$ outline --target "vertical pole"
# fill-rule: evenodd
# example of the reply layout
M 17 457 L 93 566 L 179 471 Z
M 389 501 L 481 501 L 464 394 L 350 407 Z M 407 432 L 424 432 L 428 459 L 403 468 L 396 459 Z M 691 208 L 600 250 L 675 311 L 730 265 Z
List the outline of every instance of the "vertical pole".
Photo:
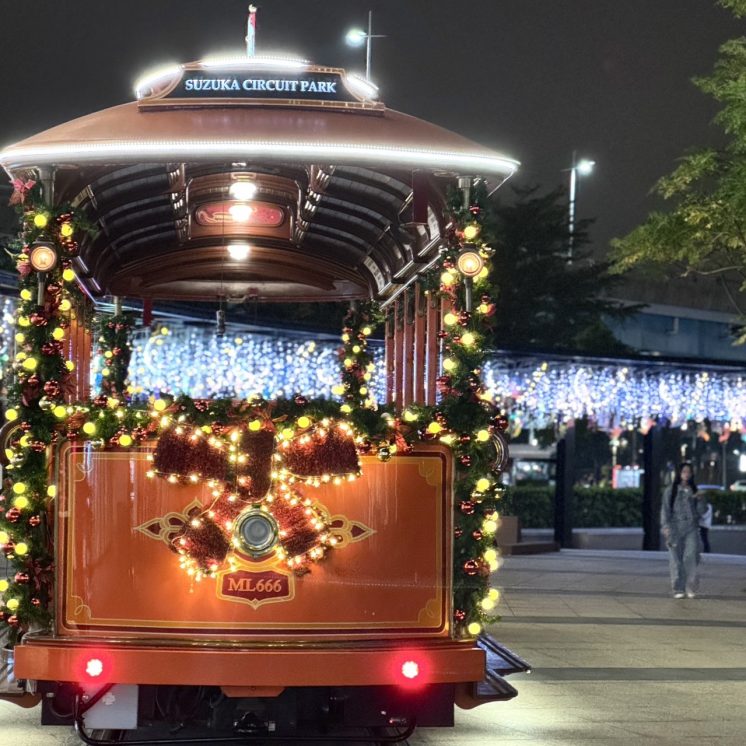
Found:
M 404 335 L 403 333 L 404 321 L 403 315 L 404 311 L 404 301 L 401 295 L 394 302 L 394 312 L 395 316 L 394 325 L 394 400 L 396 411 L 400 412 L 402 408 L 405 360 L 404 359 Z
M 247 52 L 247 56 L 251 57 L 255 56 L 256 50 L 256 17 L 257 7 L 250 3 L 249 8 L 249 14 L 247 24 L 247 34 L 246 38 Z
M 572 165 L 570 171 L 569 200 L 568 207 L 568 261 L 572 262 L 574 246 L 575 218 L 576 197 L 577 189 L 577 170 L 576 165 L 577 151 L 573 151 L 572 158 Z
M 371 66 L 372 50 L 371 46 L 372 42 L 372 10 L 369 10 L 368 17 L 368 28 L 366 42 L 366 80 L 370 82 L 371 70 Z
M 402 358 L 403 366 L 403 386 L 402 407 L 406 407 L 414 401 L 414 377 L 416 373 L 413 363 L 414 361 L 414 344 L 413 289 L 406 289 L 403 294 L 403 354 Z
M 413 401 L 422 405 L 425 401 L 426 355 L 426 341 L 425 334 L 427 297 L 423 295 L 421 286 L 418 281 L 414 286 L 414 339 L 413 372 L 414 382 Z
M 562 548 L 572 548 L 573 532 L 575 457 L 575 432 L 574 421 L 569 421 L 565 436 L 557 443 L 557 454 L 554 514 L 554 539 Z
M 438 307 L 434 295 L 430 294 L 426 297 L 426 357 L 427 379 L 425 403 L 430 406 L 435 405 L 437 392 L 436 381 L 438 374 L 439 359 L 438 352 L 438 333 L 440 328 L 438 321 Z
M 661 428 L 657 425 L 653 425 L 645 435 L 643 441 L 643 466 L 644 470 L 643 481 L 642 519 L 643 527 L 643 550 L 656 551 L 660 550 L 660 517 L 661 495 L 661 471 L 660 467 L 661 455 Z
M 388 405 L 393 401 L 395 365 L 394 356 L 394 315 L 392 311 L 388 309 L 385 319 L 385 360 L 386 382 L 386 392 L 385 400 Z

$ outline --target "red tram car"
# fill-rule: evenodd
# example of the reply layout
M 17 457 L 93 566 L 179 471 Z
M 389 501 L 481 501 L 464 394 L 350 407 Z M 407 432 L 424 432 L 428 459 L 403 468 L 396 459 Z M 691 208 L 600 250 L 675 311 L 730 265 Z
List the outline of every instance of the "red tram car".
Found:
M 0 161 L 13 179 L 23 219 L 15 390 L 3 435 L 6 463 L 1 540 L 14 569 L 3 583 L 2 618 L 12 636 L 15 673 L 3 696 L 41 702 L 43 724 L 74 724 L 86 743 L 114 742 L 130 729 L 150 727 L 142 743 L 196 743 L 313 738 L 324 743 L 361 736 L 347 727 L 374 729 L 378 741 L 404 740 L 416 725 L 452 726 L 454 704 L 466 708 L 516 695 L 503 676 L 528 666 L 485 632 L 497 594 L 488 584 L 497 564 L 494 540 L 500 469 L 506 456 L 501 418 L 490 406 L 478 376 L 479 319 L 489 317 L 489 300 L 480 289 L 489 248 L 480 244 L 476 190 L 481 178 L 499 186 L 518 163 L 429 123 L 385 108 L 371 84 L 337 69 L 291 59 L 256 56 L 206 60 L 161 71 L 138 82 L 137 100 L 62 124 L 3 150 Z M 245 301 L 350 301 L 341 357 L 342 380 L 329 401 L 198 400 L 126 389 L 129 319 L 121 303 L 141 299 L 145 317 L 154 301 L 230 303 Z M 369 302 L 380 303 L 385 327 L 387 408 L 378 409 L 368 390 L 372 373 L 368 342 L 377 314 Z M 103 389 L 91 392 L 91 355 L 103 359 Z M 446 411 L 449 398 L 476 420 L 456 424 Z M 113 315 L 101 303 L 114 296 Z

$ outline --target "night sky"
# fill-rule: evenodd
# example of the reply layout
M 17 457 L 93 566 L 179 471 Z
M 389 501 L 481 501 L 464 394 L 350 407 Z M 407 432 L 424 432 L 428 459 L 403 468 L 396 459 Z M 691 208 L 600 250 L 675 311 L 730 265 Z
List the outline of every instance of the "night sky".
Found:
M 597 171 L 580 185 L 579 214 L 598 218 L 592 234 L 596 249 L 602 252 L 611 237 L 631 230 L 655 204 L 648 192 L 657 178 L 670 170 L 677 156 L 692 145 L 718 144 L 719 130 L 709 124 L 716 106 L 690 83 L 691 76 L 709 73 L 721 42 L 744 33 L 745 26 L 709 0 L 475 0 L 457 3 L 438 0 L 267 0 L 260 3 L 258 52 L 288 51 L 321 63 L 364 70 L 364 50 L 346 47 L 342 38 L 349 27 L 366 23 L 368 7 L 374 10 L 374 32 L 389 36 L 374 43 L 373 76 L 387 105 L 454 130 L 523 161 L 520 182 L 552 187 L 565 179 L 573 148 L 598 162 Z M 209 53 L 242 49 L 247 2 L 240 0 L 107 0 L 6 2 L 0 8 L 0 38 L 4 59 L 0 90 L 0 144 L 10 143 L 55 124 L 132 98 L 132 83 L 143 72 L 164 62 L 196 60 Z

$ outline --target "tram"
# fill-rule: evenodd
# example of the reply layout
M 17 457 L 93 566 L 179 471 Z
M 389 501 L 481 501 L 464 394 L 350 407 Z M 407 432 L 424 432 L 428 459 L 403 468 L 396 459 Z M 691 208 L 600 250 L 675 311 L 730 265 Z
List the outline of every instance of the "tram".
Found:
M 12 180 L 22 225 L 14 380 L 2 435 L 4 474 L 0 540 L 9 570 L 1 583 L 0 620 L 6 631 L 4 698 L 41 707 L 42 725 L 73 724 L 85 743 L 180 743 L 362 740 L 360 728 L 378 742 L 404 741 L 416 726 L 452 726 L 455 706 L 467 708 L 516 696 L 504 677 L 529 666 L 485 631 L 495 613 L 500 474 L 506 463 L 505 418 L 491 403 L 479 376 L 484 336 L 492 310 L 488 289 L 489 247 L 481 241 L 479 197 L 515 172 L 517 162 L 430 123 L 390 110 L 378 98 L 375 86 L 338 68 L 313 65 L 301 59 L 255 56 L 212 58 L 160 70 L 137 82 L 136 100 L 61 124 L 2 150 L 0 161 Z M 340 382 L 325 397 L 194 399 L 178 391 L 140 392 L 126 380 L 133 324 L 149 325 L 158 303 L 217 307 L 218 333 L 233 305 L 252 300 L 285 302 L 338 301 L 349 303 L 340 351 Z M 376 373 L 369 343 L 379 321 L 384 328 L 386 402 L 376 402 L 370 391 Z M 92 386 L 92 359 L 100 360 L 101 386 Z

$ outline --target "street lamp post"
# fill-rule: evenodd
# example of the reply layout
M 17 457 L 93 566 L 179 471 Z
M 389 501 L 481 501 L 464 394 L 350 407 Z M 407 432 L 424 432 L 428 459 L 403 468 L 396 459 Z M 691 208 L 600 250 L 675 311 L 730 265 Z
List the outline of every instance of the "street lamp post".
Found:
M 371 81 L 370 80 L 372 49 L 371 42 L 372 38 L 384 38 L 386 35 L 374 35 L 372 32 L 372 11 L 368 12 L 368 28 L 367 33 L 361 29 L 357 28 L 350 29 L 347 33 L 345 38 L 348 45 L 356 47 L 366 43 L 366 72 L 365 76 L 367 81 Z
M 595 161 L 586 159 L 577 160 L 577 152 L 573 150 L 572 165 L 568 170 L 570 175 L 569 190 L 568 215 L 568 248 L 567 257 L 569 262 L 573 260 L 573 256 L 575 237 L 575 221 L 577 192 L 578 176 L 585 176 L 591 174 L 595 165 Z

